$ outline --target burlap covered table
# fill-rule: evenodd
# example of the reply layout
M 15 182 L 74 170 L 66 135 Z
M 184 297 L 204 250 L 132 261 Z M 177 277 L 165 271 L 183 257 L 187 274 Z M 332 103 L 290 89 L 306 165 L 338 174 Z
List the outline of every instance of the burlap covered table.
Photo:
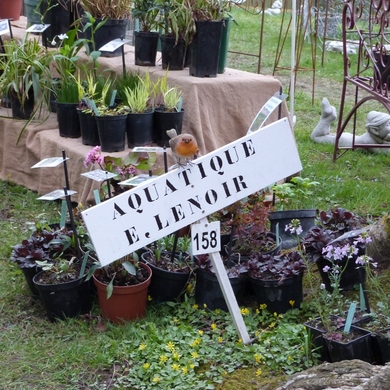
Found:
M 183 131 L 193 134 L 197 139 L 201 155 L 205 154 L 245 135 L 254 117 L 268 99 L 280 90 L 281 84 L 276 78 L 227 68 L 224 73 L 215 78 L 197 78 L 189 75 L 188 68 L 181 71 L 169 71 L 168 83 L 181 88 L 183 92 L 183 106 L 185 110 Z M 0 114 L 5 117 L 0 118 L 0 177 L 16 182 L 42 194 L 61 188 L 65 185 L 62 167 L 37 169 L 32 170 L 31 166 L 46 157 L 61 156 L 61 151 L 65 150 L 69 158 L 68 165 L 71 188 L 79 193 L 71 198 L 82 203 L 93 199 L 91 191 L 99 185 L 79 175 L 87 170 L 83 165 L 85 155 L 91 147 L 82 145 L 81 139 L 68 139 L 60 137 L 55 114 L 51 114 L 45 122 L 36 121 L 27 127 L 26 132 L 18 145 L 16 141 L 24 122 L 10 118 L 10 110 L 1 109 Z M 143 73 L 149 71 L 153 80 L 163 76 L 165 72 L 158 61 L 156 67 L 145 68 L 134 65 L 134 48 L 130 45 L 125 45 L 125 60 L 127 70 Z M 101 70 L 110 68 L 113 73 L 122 73 L 122 57 L 100 58 Z M 25 17 L 13 23 L 13 32 L 15 37 L 22 37 L 25 32 Z M 278 112 L 274 112 L 268 120 L 268 124 L 278 119 Z M 287 116 L 288 112 L 285 104 L 283 104 L 281 117 Z M 119 153 L 110 153 L 110 155 L 125 155 L 129 150 Z M 4 41 L 8 38 L 3 36 Z

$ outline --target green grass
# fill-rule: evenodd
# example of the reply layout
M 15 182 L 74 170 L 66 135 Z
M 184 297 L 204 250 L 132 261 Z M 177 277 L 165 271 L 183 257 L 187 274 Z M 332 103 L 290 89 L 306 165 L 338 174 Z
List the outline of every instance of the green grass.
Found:
M 287 373 L 304 368 L 312 363 L 306 352 L 302 321 L 314 314 L 309 304 L 300 312 L 293 312 L 281 319 L 258 314 L 252 306 L 244 317 L 251 336 L 260 335 L 262 340 L 247 347 L 239 343 L 229 314 L 208 313 L 192 307 L 193 299 L 179 305 L 149 305 L 146 319 L 119 326 L 107 323 L 101 319 L 96 301 L 90 315 L 62 322 L 50 323 L 41 304 L 30 298 L 22 273 L 9 260 L 11 248 L 29 234 L 30 224 L 44 218 L 50 222 L 59 221 L 59 203 L 37 201 L 35 193 L 6 181 L 0 181 L 0 354 L 0 387 L 13 390 L 36 389 L 56 390 L 60 388 L 76 390 L 120 388 L 125 389 L 154 388 L 164 390 L 175 388 L 204 390 L 207 386 L 201 381 L 215 381 L 215 389 L 275 389 Z M 311 72 L 298 73 L 295 100 L 296 123 L 294 131 L 303 167 L 302 176 L 321 182 L 311 199 L 302 200 L 302 207 L 325 209 L 338 205 L 353 211 L 370 223 L 389 211 L 390 202 L 389 157 L 385 155 L 373 155 L 360 151 L 348 152 L 336 162 L 332 160 L 333 146 L 313 143 L 309 137 L 320 117 L 322 97 L 326 96 L 337 108 L 340 100 L 342 73 L 342 58 L 340 54 L 326 53 L 324 68 L 320 66 L 321 53 L 318 49 L 314 105 L 311 104 Z M 261 17 L 239 10 L 233 12 L 239 26 L 232 25 L 230 44 L 232 50 L 258 53 Z M 281 17 L 267 16 L 263 43 L 262 74 L 272 74 Z M 257 72 L 257 58 L 229 54 L 227 66 Z M 174 343 L 179 354 L 180 371 L 173 370 L 174 361 L 162 364 L 159 356 L 169 352 L 165 346 L 170 341 Z M 365 115 L 374 106 L 368 106 L 359 113 L 360 127 L 364 130 Z M 310 45 L 305 45 L 302 65 L 309 66 Z M 289 72 L 279 76 L 281 80 L 284 90 L 288 90 Z M 182 367 L 196 364 L 195 371 L 185 374 Z M 198 338 L 202 339 L 200 347 L 190 345 Z M 198 347 L 198 359 L 190 354 Z M 285 57 L 289 57 L 289 44 L 286 44 Z M 264 357 L 257 361 L 255 355 L 260 353 Z M 159 383 L 152 380 L 157 376 L 161 377 Z M 214 322 L 218 330 L 211 330 Z

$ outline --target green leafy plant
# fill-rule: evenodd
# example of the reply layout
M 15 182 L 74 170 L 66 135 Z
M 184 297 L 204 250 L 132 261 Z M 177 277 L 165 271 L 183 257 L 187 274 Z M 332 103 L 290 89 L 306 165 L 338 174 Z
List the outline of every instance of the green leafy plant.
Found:
M 131 12 L 132 0 L 80 0 L 80 3 L 85 12 L 88 13 L 95 18 L 103 19 L 107 18 L 114 19 L 127 19 L 131 17 Z
M 147 32 L 153 31 L 158 29 L 161 25 L 161 21 L 158 16 L 159 14 L 159 8 L 156 0 L 134 0 L 133 5 L 132 14 L 135 19 L 139 19 L 140 25 L 140 31 Z
M 279 203 L 275 203 L 275 208 L 282 210 L 286 208 L 291 209 L 297 209 L 301 208 L 302 201 L 310 198 L 313 194 L 313 189 L 321 183 L 315 181 L 311 181 L 308 177 L 304 178 L 300 176 L 295 176 L 290 179 L 290 181 L 272 186 L 272 190 Z

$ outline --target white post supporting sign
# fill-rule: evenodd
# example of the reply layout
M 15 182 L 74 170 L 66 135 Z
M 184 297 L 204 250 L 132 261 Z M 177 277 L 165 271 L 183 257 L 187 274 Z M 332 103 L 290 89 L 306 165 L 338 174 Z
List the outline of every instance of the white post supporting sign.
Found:
M 261 189 L 302 170 L 301 164 L 292 131 L 288 121 L 284 118 L 197 159 L 184 167 L 171 171 L 84 211 L 82 215 L 101 264 L 106 265 L 126 255 L 209 215 Z
M 237 140 L 193 161 L 185 166 L 171 171 L 153 180 L 149 180 L 133 189 L 99 204 L 82 212 L 83 218 L 102 267 L 157 240 L 199 220 L 282 179 L 301 171 L 302 167 L 293 134 L 288 120 L 284 118 Z M 224 272 L 222 261 L 215 261 L 215 253 L 211 254 L 219 274 Z M 236 318 L 241 317 L 239 309 Z M 219 275 L 219 280 L 223 280 L 223 276 Z

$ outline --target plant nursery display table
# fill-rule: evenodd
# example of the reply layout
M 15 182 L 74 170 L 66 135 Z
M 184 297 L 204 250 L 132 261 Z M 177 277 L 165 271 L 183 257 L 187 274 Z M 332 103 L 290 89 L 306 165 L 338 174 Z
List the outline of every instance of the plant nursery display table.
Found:
M 182 132 L 188 132 L 196 137 L 201 156 L 225 145 L 245 135 L 252 121 L 258 112 L 271 96 L 280 91 L 281 83 L 276 78 L 227 68 L 225 72 L 214 78 L 201 78 L 190 76 L 188 67 L 181 71 L 168 71 L 168 85 L 181 87 L 183 94 L 183 107 L 185 111 Z M 11 110 L 1 109 L 0 128 L 0 178 L 8 179 L 43 194 L 64 186 L 62 167 L 55 168 L 31 169 L 31 167 L 43 158 L 60 156 L 63 148 L 69 158 L 68 165 L 71 189 L 79 192 L 71 198 L 84 204 L 87 199 L 92 199 L 92 190 L 99 185 L 79 175 L 87 170 L 83 164 L 85 156 L 91 147 L 82 144 L 81 138 L 73 139 L 60 137 L 55 113 L 51 114 L 45 122 L 35 121 L 28 126 L 20 142 L 16 144 L 19 133 L 26 122 L 11 118 Z M 124 45 L 126 70 L 143 74 L 148 71 L 153 81 L 166 74 L 161 65 L 161 56 L 158 52 L 156 67 L 141 67 L 134 65 L 134 46 Z M 113 75 L 123 73 L 122 57 L 105 58 L 101 57 L 99 61 L 101 70 L 110 69 Z M 14 37 L 21 38 L 25 32 L 26 19 L 22 16 L 20 20 L 12 23 Z M 278 120 L 279 113 L 276 109 L 265 124 Z M 281 118 L 288 115 L 286 104 L 282 102 Z M 131 150 L 129 149 L 119 153 L 108 153 L 111 155 L 124 156 Z M 3 36 L 4 42 L 9 37 Z

